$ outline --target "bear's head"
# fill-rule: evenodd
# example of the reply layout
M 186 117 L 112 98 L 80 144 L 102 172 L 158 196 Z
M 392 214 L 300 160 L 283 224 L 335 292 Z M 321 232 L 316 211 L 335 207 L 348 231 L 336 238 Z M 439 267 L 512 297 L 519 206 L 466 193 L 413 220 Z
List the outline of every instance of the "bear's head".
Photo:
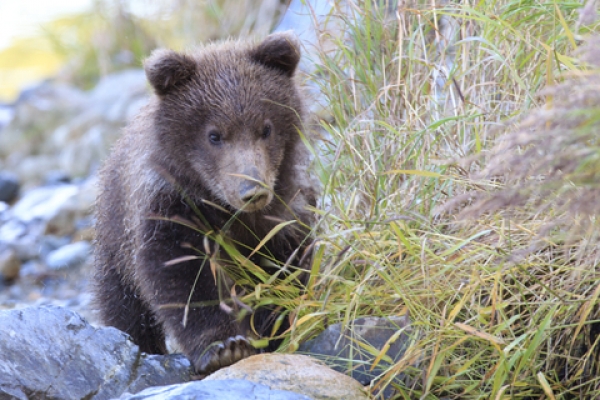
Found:
M 197 182 L 219 202 L 236 210 L 253 212 L 265 209 L 273 200 L 282 176 L 291 170 L 292 154 L 300 138 L 302 102 L 294 82 L 293 76 L 300 58 L 300 45 L 292 33 L 284 32 L 270 35 L 262 43 L 255 44 L 233 41 L 210 45 L 194 52 L 182 53 L 169 50 L 156 50 L 146 61 L 144 65 L 147 77 L 157 96 L 152 129 L 164 158 L 159 161 L 176 171 L 174 175 L 188 177 L 188 182 Z

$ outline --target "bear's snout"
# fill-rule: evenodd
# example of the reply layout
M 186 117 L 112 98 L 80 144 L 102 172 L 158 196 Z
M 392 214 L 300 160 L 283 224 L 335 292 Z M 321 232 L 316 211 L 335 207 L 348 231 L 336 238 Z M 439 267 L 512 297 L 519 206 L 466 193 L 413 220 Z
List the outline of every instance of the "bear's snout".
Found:
M 245 203 L 251 202 L 254 203 L 258 203 L 263 199 L 267 199 L 269 194 L 268 190 L 262 187 L 259 183 L 248 181 L 244 181 L 241 186 L 240 191 L 240 196 L 241 200 Z
M 269 204 L 272 199 L 272 193 L 265 185 L 256 167 L 251 167 L 245 171 L 244 175 L 248 178 L 243 179 L 239 186 L 239 198 L 244 205 L 243 210 L 249 212 L 260 210 Z

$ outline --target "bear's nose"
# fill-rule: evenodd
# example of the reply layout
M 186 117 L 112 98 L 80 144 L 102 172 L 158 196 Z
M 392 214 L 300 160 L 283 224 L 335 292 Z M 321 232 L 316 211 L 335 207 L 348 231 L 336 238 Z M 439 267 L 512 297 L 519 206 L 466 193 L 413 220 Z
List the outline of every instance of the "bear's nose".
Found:
M 257 168 L 253 167 L 247 168 L 243 174 L 253 179 L 244 179 L 241 184 L 239 191 L 240 199 L 245 203 L 251 203 L 255 204 L 264 202 L 269 197 L 269 191 L 261 183 L 262 179 Z
M 245 203 L 251 202 L 252 203 L 257 203 L 268 199 L 269 191 L 257 182 L 245 180 L 241 185 L 240 190 L 240 196 L 241 200 Z

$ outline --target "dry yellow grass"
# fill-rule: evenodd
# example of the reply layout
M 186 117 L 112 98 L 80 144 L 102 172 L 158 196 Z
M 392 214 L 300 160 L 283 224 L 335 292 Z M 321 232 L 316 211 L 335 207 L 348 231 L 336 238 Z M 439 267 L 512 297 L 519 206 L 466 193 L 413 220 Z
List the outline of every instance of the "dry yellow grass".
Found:
M 397 14 L 399 30 L 389 29 L 384 17 L 364 11 L 359 23 L 348 21 L 349 40 L 338 40 L 339 52 L 323 56 L 318 80 L 328 99 L 332 119 L 320 122 L 325 138 L 317 169 L 325 187 L 320 236 L 324 258 L 302 321 L 307 333 L 330 321 L 349 321 L 360 315 L 392 315 L 410 313 L 415 328 L 415 345 L 373 386 L 386 386 L 399 371 L 413 377 L 399 387 L 399 398 L 595 398 L 599 395 L 597 355 L 599 282 L 597 224 L 599 100 L 598 75 L 586 61 L 598 60 L 597 41 L 591 41 L 588 50 L 580 49 L 581 40 L 597 30 L 598 25 L 582 26 L 577 4 L 562 2 L 505 1 L 438 5 L 415 1 L 402 3 Z M 458 26 L 457 40 L 444 49 L 444 24 Z M 448 78 L 439 85 L 434 70 Z

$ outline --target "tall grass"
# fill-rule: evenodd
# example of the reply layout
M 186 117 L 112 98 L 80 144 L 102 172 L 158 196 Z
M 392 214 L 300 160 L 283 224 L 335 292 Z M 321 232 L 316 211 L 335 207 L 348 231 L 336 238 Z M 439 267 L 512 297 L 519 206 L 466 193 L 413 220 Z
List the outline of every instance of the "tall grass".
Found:
M 314 79 L 327 99 L 329 117 L 321 121 L 317 130 L 323 142 L 315 163 L 323 188 L 317 259 L 321 272 L 313 278 L 296 323 L 294 341 L 311 334 L 332 322 L 348 322 L 360 315 L 411 315 L 414 341 L 403 358 L 372 384 L 374 390 L 393 384 L 400 398 L 596 398 L 600 396 L 597 358 L 599 277 L 596 215 L 599 171 L 597 135 L 599 118 L 598 75 L 581 60 L 583 54 L 598 56 L 598 50 L 580 51 L 581 39 L 598 30 L 598 25 L 584 26 L 578 21 L 580 4 L 572 2 L 501 1 L 448 3 L 434 7 L 430 1 L 404 1 L 391 17 L 369 2 L 360 2 L 353 15 L 334 15 L 346 24 L 347 37 L 332 37 L 338 51 L 323 53 Z M 435 70 L 447 74 L 441 85 L 435 81 Z M 399 384 L 392 379 L 402 371 L 409 377 Z M 452 37 L 445 36 L 443 28 L 455 26 Z

